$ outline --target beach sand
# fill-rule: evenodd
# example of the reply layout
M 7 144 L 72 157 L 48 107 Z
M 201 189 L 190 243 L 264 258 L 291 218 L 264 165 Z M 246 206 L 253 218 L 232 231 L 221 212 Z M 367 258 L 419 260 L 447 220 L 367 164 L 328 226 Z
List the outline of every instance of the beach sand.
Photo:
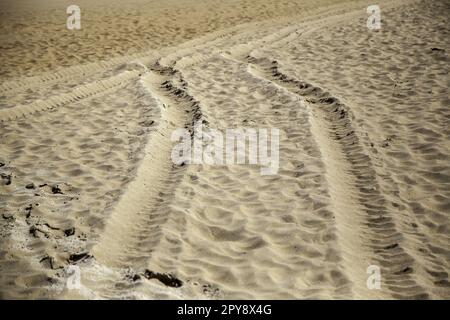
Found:
M 38 7 L 27 0 L 18 5 L 6 0 L 1 2 L 0 139 L 0 299 L 450 299 L 450 241 L 450 100 L 449 96 L 450 6 L 447 1 L 379 1 L 382 28 L 371 31 L 367 26 L 369 1 L 170 0 L 164 1 L 133 0 L 124 4 L 108 1 L 80 1 L 82 30 L 66 29 L 67 1 L 47 0 Z M 172 133 L 182 127 L 192 132 L 196 123 L 224 132 L 230 128 L 279 129 L 279 167 L 275 175 L 262 175 L 260 165 L 174 164 Z M 380 287 L 371 287 L 372 270 L 379 270 Z M 74 271 L 80 277 L 73 288 Z

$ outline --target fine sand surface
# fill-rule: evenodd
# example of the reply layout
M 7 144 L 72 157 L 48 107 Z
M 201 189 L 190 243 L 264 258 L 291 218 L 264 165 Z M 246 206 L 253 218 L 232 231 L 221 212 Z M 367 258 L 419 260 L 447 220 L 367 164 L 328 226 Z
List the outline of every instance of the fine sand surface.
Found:
M 123 299 L 450 299 L 450 100 L 449 96 L 450 10 L 449 1 L 378 1 L 383 22 L 380 31 L 366 28 L 368 1 L 177 0 L 153 1 L 135 0 L 114 7 L 110 1 L 78 1 L 82 11 L 82 31 L 65 30 L 66 1 L 48 0 L 37 9 L 28 0 L 19 6 L 3 0 L 1 6 L 0 168 L 0 298 Z M 198 121 L 210 129 L 247 128 L 276 128 L 280 131 L 279 170 L 275 175 L 261 175 L 260 165 L 175 165 L 171 159 L 173 131 L 181 127 L 192 131 Z M 372 289 L 367 286 L 369 265 L 381 268 L 381 289 Z M 74 265 L 80 269 L 80 287 L 74 289 L 65 284 Z

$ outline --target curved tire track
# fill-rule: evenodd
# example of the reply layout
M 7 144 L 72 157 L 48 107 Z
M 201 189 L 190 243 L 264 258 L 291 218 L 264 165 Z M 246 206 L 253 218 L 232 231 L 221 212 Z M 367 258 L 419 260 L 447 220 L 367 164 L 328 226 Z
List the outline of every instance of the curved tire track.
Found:
M 380 191 L 370 159 L 365 153 L 352 124 L 352 116 L 350 110 L 335 97 L 318 87 L 306 82 L 298 80 L 281 72 L 277 61 L 271 61 L 266 58 L 256 58 L 249 56 L 248 61 L 251 73 L 256 76 L 300 97 L 310 111 L 312 132 L 323 156 L 330 195 L 333 204 L 338 232 L 338 240 L 343 248 L 343 264 L 354 285 L 354 293 L 356 298 L 384 297 L 383 291 L 369 290 L 366 284 L 366 268 L 371 264 L 381 266 L 382 278 L 382 286 L 386 286 L 393 297 L 400 298 L 427 298 L 429 295 L 425 287 L 415 275 L 417 263 L 402 245 L 402 234 L 398 232 L 394 218 L 386 207 L 386 201 Z
M 12 94 L 13 93 L 40 86 L 53 84 L 57 82 L 63 82 L 69 79 L 77 79 L 87 77 L 113 68 L 122 64 L 126 64 L 127 62 L 147 56 L 148 53 L 144 54 L 139 54 L 117 57 L 110 60 L 103 61 L 81 65 L 77 65 L 70 67 L 58 69 L 54 71 L 47 72 L 38 76 L 26 77 L 10 80 L 5 82 L 0 85 L 0 95 Z
M 192 98 L 183 87 L 176 83 L 184 83 L 181 77 L 175 70 L 162 67 L 158 64 L 148 68 L 151 69 L 141 81 L 142 85 L 146 88 L 157 101 L 161 109 L 162 115 L 158 127 L 151 135 L 145 150 L 145 155 L 135 178 L 129 185 L 110 215 L 106 226 L 98 242 L 92 249 L 92 253 L 97 261 L 110 267 L 141 269 L 146 267 L 151 257 L 152 250 L 157 246 L 164 234 L 163 229 L 169 218 L 167 207 L 179 180 L 183 177 L 185 168 L 174 164 L 171 159 L 172 148 L 174 144 L 171 140 L 171 133 L 178 128 L 185 128 L 191 131 L 194 122 L 202 117 L 199 103 Z
M 104 80 L 99 80 L 77 87 L 70 92 L 51 97 L 45 100 L 38 100 L 26 105 L 18 105 L 12 108 L 0 109 L 0 121 L 9 121 L 28 116 L 38 112 L 47 110 L 62 106 L 68 103 L 79 101 L 93 96 L 99 94 L 104 93 L 108 90 L 115 88 L 124 84 L 130 80 L 139 76 L 139 71 L 126 71 Z

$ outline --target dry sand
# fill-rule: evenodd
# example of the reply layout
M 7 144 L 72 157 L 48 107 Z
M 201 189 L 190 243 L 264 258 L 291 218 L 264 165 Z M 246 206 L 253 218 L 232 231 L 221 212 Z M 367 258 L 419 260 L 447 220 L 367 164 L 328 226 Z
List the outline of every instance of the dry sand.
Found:
M 129 298 L 134 299 L 200 298 L 249 299 L 450 299 L 450 179 L 449 100 L 450 6 L 446 1 L 380 1 L 382 29 L 374 31 L 366 27 L 368 1 L 332 1 L 204 0 L 133 1 L 114 6 L 105 1 L 77 1 L 82 10 L 82 31 L 65 30 L 65 1 L 49 0 L 38 8 L 25 1 L 19 6 L 7 1 L 1 2 L 0 169 L 0 297 L 18 299 L 48 298 L 69 299 Z M 197 119 L 210 128 L 276 128 L 280 130 L 280 167 L 277 174 L 264 176 L 257 165 L 214 166 L 173 164 L 171 133 L 178 128 L 191 128 Z M 81 288 L 72 290 L 66 286 L 70 264 L 81 268 Z M 367 268 L 373 264 L 381 268 L 381 289 L 369 289 Z

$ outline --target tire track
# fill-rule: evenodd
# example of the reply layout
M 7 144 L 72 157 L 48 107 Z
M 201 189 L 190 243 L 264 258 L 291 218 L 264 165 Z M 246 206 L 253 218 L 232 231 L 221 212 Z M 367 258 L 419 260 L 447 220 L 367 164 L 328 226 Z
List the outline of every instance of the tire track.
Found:
M 265 37 L 234 46 L 222 53 L 221 56 L 234 58 L 239 60 L 243 60 L 254 51 L 270 52 L 277 51 L 284 45 L 288 44 L 298 38 L 310 36 L 321 29 L 332 26 L 335 27 L 350 21 L 356 21 L 367 16 L 366 11 L 366 3 L 362 2 L 349 2 L 344 5 L 331 6 L 325 10 L 321 10 L 318 14 L 312 15 L 305 19 L 299 18 L 299 23 L 294 23 L 294 25 L 289 25 L 280 31 L 272 33 Z M 383 9 L 391 9 L 419 1 L 421 0 L 403 0 L 401 1 L 387 1 L 382 3 Z M 207 60 L 205 57 L 199 61 Z
M 352 125 L 352 116 L 347 107 L 334 97 L 320 88 L 306 82 L 300 81 L 282 73 L 277 61 L 271 61 L 266 58 L 256 58 L 249 56 L 248 60 L 250 73 L 257 77 L 270 82 L 300 97 L 310 111 L 310 121 L 313 135 L 322 153 L 326 169 L 326 176 L 329 186 L 329 191 L 336 217 L 336 226 L 338 230 L 338 240 L 342 248 L 343 262 L 347 275 L 354 285 L 354 294 L 356 298 L 380 297 L 413 298 L 428 298 L 428 293 L 415 275 L 417 262 L 406 251 L 401 242 L 403 236 L 397 230 L 394 219 L 386 207 L 386 201 L 380 191 L 370 159 L 365 153 Z M 366 268 L 370 265 L 381 266 L 382 288 L 388 288 L 390 295 L 386 295 L 386 291 L 368 290 L 366 283 L 367 277 Z
M 172 132 L 179 128 L 192 129 L 194 122 L 202 117 L 199 103 L 192 98 L 183 87 L 183 80 L 177 71 L 155 64 L 141 80 L 142 85 L 154 96 L 160 106 L 162 115 L 157 129 L 150 137 L 145 150 L 145 155 L 139 168 L 136 177 L 129 185 L 112 212 L 98 243 L 91 249 L 95 258 L 99 263 L 112 267 L 122 268 L 131 267 L 136 270 L 141 270 L 146 267 L 151 257 L 152 250 L 157 246 L 164 234 L 164 225 L 170 217 L 167 207 L 179 181 L 183 177 L 185 169 L 184 165 L 178 166 L 172 163 L 171 155 L 173 144 L 171 137 Z M 166 270 L 156 270 L 162 272 Z
M 233 33 L 240 35 L 243 30 L 254 24 L 253 22 L 240 25 L 207 34 L 195 39 L 189 40 L 179 45 L 165 48 L 158 51 L 150 50 L 130 55 L 120 56 L 107 60 L 86 64 L 60 68 L 53 71 L 48 71 L 36 76 L 24 77 L 8 80 L 0 84 L 0 95 L 8 95 L 29 89 L 60 83 L 70 79 L 79 79 L 84 78 L 119 67 L 135 61 L 146 62 L 146 64 L 153 64 L 158 58 L 165 57 L 170 61 L 178 59 L 192 52 L 204 47 L 209 46 L 213 43 L 226 39 L 229 34 Z
M 161 283 L 150 281 L 141 286 L 140 278 L 157 279 L 170 287 L 172 282 L 179 285 L 178 279 L 172 277 L 176 271 L 151 260 L 153 251 L 162 244 L 166 250 L 168 238 L 173 234 L 166 225 L 177 217 L 172 217 L 170 206 L 174 191 L 185 174 L 186 166 L 173 164 L 171 157 L 173 146 L 176 142 L 171 141 L 171 133 L 178 128 L 192 129 L 194 122 L 202 117 L 199 103 L 189 96 L 183 78 L 175 69 L 162 67 L 159 62 L 147 67 L 147 73 L 140 79 L 139 83 L 155 101 L 161 111 L 160 119 L 155 119 L 156 128 L 150 135 L 144 150 L 144 156 L 139 166 L 135 177 L 128 185 L 112 209 L 99 236 L 98 240 L 88 251 L 92 259 L 86 264 L 81 264 L 83 290 L 82 297 L 115 299 L 120 298 L 134 298 L 142 296 L 182 297 L 183 289 L 160 287 Z M 175 254 L 180 250 L 179 244 L 173 243 L 166 254 Z M 65 292 L 62 297 L 73 298 L 72 292 Z M 181 225 L 177 230 L 181 230 L 185 227 Z
M 14 107 L 0 110 L 0 121 L 9 121 L 34 114 L 34 113 L 52 109 L 66 104 L 71 103 L 97 95 L 106 93 L 106 91 L 113 89 L 125 84 L 132 79 L 136 78 L 140 75 L 139 71 L 135 70 L 133 71 L 126 71 L 119 74 L 103 80 L 99 80 L 83 85 L 77 87 L 70 92 L 54 96 L 51 97 L 45 100 L 37 100 L 29 104 L 23 105 L 18 105 Z
M 320 9 L 313 13 L 307 16 L 301 15 L 290 17 L 281 21 L 278 20 L 261 22 L 261 25 L 250 23 L 245 24 L 217 33 L 217 37 L 210 40 L 204 36 L 208 40 L 192 46 L 187 46 L 163 57 L 160 64 L 167 66 L 176 66 L 181 68 L 190 67 L 203 62 L 213 57 L 218 54 L 222 54 L 243 57 L 256 48 L 267 47 L 273 48 L 290 42 L 301 36 L 305 35 L 324 27 L 344 22 L 348 19 L 365 16 L 365 12 L 358 3 L 348 2 L 343 6 L 342 4 L 330 6 L 325 9 Z M 270 31 L 274 28 L 281 28 L 277 32 Z M 267 30 L 260 31 L 263 27 Z M 293 21 L 299 21 L 294 24 Z M 257 34 L 258 32 L 264 35 Z
M 0 85 L 0 95 L 4 95 L 11 94 L 28 89 L 45 85 L 50 85 L 59 82 L 63 82 L 70 79 L 78 79 L 83 78 L 112 69 L 127 62 L 147 56 L 149 53 L 139 54 L 118 57 L 108 60 L 95 63 L 91 63 L 83 65 L 77 65 L 70 67 L 58 69 L 54 71 L 47 72 L 41 75 L 10 80 L 5 82 Z

